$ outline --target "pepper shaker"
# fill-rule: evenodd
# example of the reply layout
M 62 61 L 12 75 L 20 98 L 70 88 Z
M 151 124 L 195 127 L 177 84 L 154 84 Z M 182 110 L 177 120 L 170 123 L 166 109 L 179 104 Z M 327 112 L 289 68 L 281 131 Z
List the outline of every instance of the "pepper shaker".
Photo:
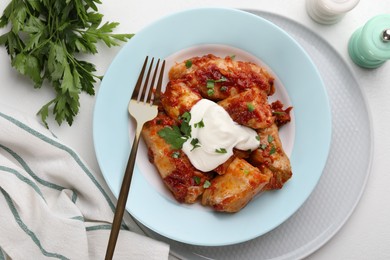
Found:
M 381 14 L 383 15 L 378 15 L 372 18 L 363 26 L 357 29 L 352 35 L 349 41 L 348 48 L 349 54 L 352 60 L 358 65 L 365 68 L 376 68 L 382 65 L 386 61 L 390 59 L 390 14 Z
M 306 6 L 307 12 L 312 19 L 319 23 L 328 25 L 336 23 L 349 11 L 351 10 L 358 4 L 359 0 L 306 0 Z

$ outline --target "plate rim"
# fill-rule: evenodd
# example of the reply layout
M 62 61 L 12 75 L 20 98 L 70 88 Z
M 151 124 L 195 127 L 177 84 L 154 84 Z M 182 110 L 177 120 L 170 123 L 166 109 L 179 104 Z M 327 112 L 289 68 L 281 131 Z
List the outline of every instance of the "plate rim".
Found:
M 159 19 L 147 26 L 142 31 L 146 30 L 167 19 L 171 19 L 177 16 L 184 15 L 193 12 L 202 12 L 206 10 L 209 11 L 227 12 L 240 13 L 240 15 L 251 16 L 260 21 L 267 24 L 286 36 L 295 44 L 310 62 L 316 73 L 321 83 L 321 86 L 324 92 L 327 105 L 327 109 L 329 118 L 326 118 L 329 120 L 327 136 L 325 139 L 329 139 L 327 147 L 325 148 L 326 152 L 326 158 L 330 148 L 331 126 L 331 117 L 329 99 L 324 84 L 317 68 L 304 49 L 286 32 L 271 22 L 254 14 L 235 9 L 227 8 L 193 8 L 185 11 L 177 12 Z M 243 242 L 263 234 L 257 235 L 253 237 L 249 237 L 243 240 L 229 241 L 224 243 L 218 242 L 213 243 L 209 242 L 205 244 L 200 242 L 187 241 L 159 231 L 149 225 L 136 217 L 142 224 L 164 236 L 178 241 L 195 245 L 215 246 L 228 245 Z M 99 104 L 100 89 L 99 91 L 94 112 L 93 125 L 94 142 L 96 155 L 98 159 L 98 163 L 102 170 L 103 176 L 112 192 L 117 196 L 117 192 L 115 192 L 106 175 L 103 170 L 101 159 L 99 159 L 96 131 L 95 132 L 97 121 L 96 110 Z M 117 55 L 107 71 L 108 74 L 112 70 L 112 65 L 117 58 L 130 43 L 133 43 L 136 38 L 139 33 L 128 43 L 127 43 Z M 312 192 L 318 182 L 319 176 L 316 182 L 309 192 L 309 194 Z M 142 181 L 142 178 L 137 178 L 137 174 L 133 175 L 138 181 Z M 293 213 L 285 219 L 281 221 L 278 225 L 282 223 L 293 214 Z M 326 159 L 323 161 L 322 170 L 325 165 Z M 277 226 L 274 226 L 264 233 L 270 231 Z M 307 196 L 301 204 L 302 205 L 309 196 Z M 101 86 L 105 84 L 104 78 L 103 80 Z M 294 210 L 294 212 L 299 209 L 300 206 Z M 142 37 L 142 33 L 141 36 L 137 37 Z

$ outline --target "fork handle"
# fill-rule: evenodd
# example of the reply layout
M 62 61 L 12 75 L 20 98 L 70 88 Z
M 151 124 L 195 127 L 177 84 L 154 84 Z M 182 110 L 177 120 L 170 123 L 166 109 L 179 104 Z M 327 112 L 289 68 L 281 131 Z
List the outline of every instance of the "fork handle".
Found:
M 126 206 L 126 204 L 129 192 L 135 163 L 139 141 L 140 139 L 140 134 L 142 129 L 142 125 L 138 124 L 137 125 L 135 136 L 127 165 L 123 179 L 117 203 L 110 235 L 106 252 L 105 260 L 112 260 L 114 252 L 121 225 L 123 216 Z

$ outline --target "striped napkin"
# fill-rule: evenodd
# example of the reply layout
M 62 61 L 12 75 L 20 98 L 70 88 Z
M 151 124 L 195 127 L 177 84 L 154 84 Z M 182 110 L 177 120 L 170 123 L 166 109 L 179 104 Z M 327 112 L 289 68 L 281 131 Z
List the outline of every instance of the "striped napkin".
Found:
M 38 123 L 36 118 L 27 118 L 20 114 L 0 104 L 0 259 L 103 259 L 111 227 L 115 205 L 111 195 L 98 180 L 94 174 L 73 149 L 64 144 Z M 113 259 L 168 259 L 169 246 L 164 243 L 146 237 L 134 222 L 126 221 L 120 233 Z

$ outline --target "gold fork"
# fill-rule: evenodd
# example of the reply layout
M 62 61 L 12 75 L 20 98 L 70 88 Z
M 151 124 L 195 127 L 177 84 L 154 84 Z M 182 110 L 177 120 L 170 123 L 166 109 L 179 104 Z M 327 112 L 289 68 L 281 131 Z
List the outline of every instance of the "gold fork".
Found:
M 105 258 L 107 260 L 111 260 L 113 256 L 126 204 L 131 183 L 140 136 L 141 131 L 144 123 L 154 118 L 157 114 L 158 110 L 157 110 L 160 100 L 162 80 L 165 66 L 165 59 L 162 63 L 156 87 L 155 89 L 154 86 L 155 80 L 159 69 L 160 59 L 158 59 L 152 78 L 151 84 L 149 86 L 149 80 L 155 58 L 152 58 L 145 80 L 143 80 L 148 61 L 148 56 L 146 58 L 139 76 L 131 98 L 128 105 L 128 111 L 131 117 L 135 119 L 136 123 L 136 129 L 135 136 L 126 169 L 123 179 L 117 203 L 110 235 Z

